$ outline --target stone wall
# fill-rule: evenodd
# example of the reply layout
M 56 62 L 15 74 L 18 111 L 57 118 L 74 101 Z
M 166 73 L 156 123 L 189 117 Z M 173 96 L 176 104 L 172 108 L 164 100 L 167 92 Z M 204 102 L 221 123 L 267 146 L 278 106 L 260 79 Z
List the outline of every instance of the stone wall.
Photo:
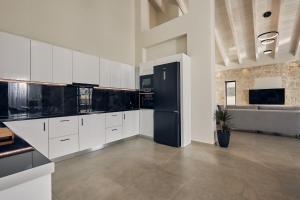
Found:
M 300 62 L 289 62 L 289 63 L 270 65 L 248 68 L 234 69 L 216 72 L 216 98 L 217 104 L 224 105 L 225 103 L 225 81 L 229 81 L 236 80 L 236 105 L 247 105 L 249 101 L 249 89 L 252 89 L 254 86 L 256 78 L 271 77 L 282 77 L 282 87 L 286 89 L 286 97 L 285 104 L 288 105 L 300 106 Z

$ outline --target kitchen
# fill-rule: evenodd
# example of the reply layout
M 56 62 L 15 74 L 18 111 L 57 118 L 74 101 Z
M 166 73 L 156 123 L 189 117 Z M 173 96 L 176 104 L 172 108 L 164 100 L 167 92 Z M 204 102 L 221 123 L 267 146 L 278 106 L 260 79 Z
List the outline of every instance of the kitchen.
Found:
M 159 143 L 177 147 L 183 147 L 191 143 L 189 114 L 190 110 L 189 62 L 188 56 L 181 54 L 156 60 L 151 65 L 150 70 L 153 82 L 150 88 L 142 84 L 140 92 L 136 86 L 136 79 L 147 72 L 136 72 L 135 67 L 95 56 L 4 32 L 0 32 L 0 72 L 1 80 L 0 87 L 2 96 L 1 101 L 1 114 L 2 132 L 9 131 L 12 137 L 3 137 L 3 140 L 11 140 L 11 148 L 1 148 L 1 160 L 3 168 L 1 176 L 1 194 L 10 199 L 18 199 L 22 194 L 32 199 L 51 199 L 51 175 L 54 171 L 54 163 L 63 160 L 107 147 L 117 142 L 143 135 L 154 140 Z M 174 102 L 174 110 L 168 111 L 164 110 L 160 112 L 171 113 L 164 116 L 165 120 L 169 119 L 170 126 L 162 124 L 158 125 L 161 120 L 155 116 L 159 110 L 153 111 L 157 106 L 165 103 L 155 103 L 154 98 L 146 99 L 145 95 L 151 97 L 156 89 L 156 101 L 166 99 L 164 92 L 159 92 L 159 88 L 163 88 L 164 84 L 154 84 L 160 79 L 172 81 L 165 85 L 167 89 L 174 86 L 174 93 L 168 94 L 178 96 L 178 102 Z M 11 162 L 22 163 L 27 159 L 29 163 L 15 169 L 11 168 Z M 12 193 L 11 190 L 22 191 L 23 186 L 31 188 L 25 193 Z M 20 173 L 29 173 L 25 180 L 18 181 Z M 31 195 L 38 187 L 40 192 Z M 42 169 L 43 173 L 34 172 Z M 144 82 L 143 76 L 140 83 Z M 159 69 L 163 71 L 155 73 Z

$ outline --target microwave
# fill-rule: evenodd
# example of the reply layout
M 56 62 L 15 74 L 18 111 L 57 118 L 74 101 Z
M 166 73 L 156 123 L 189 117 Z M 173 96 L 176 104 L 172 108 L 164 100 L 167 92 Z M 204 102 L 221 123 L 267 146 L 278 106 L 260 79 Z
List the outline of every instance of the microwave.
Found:
M 143 92 L 152 92 L 153 88 L 153 74 L 149 74 L 151 75 L 144 75 L 140 76 L 140 90 Z

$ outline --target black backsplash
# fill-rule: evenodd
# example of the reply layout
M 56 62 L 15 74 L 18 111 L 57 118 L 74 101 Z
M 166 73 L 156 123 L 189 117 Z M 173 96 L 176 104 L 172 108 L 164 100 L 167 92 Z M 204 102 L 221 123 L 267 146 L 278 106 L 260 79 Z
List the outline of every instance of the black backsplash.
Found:
M 32 83 L 6 82 L 0 82 L 0 114 L 1 118 L 5 118 L 14 115 L 30 114 L 34 115 L 35 114 L 44 116 L 63 115 L 71 115 L 78 114 L 77 87 L 71 85 L 64 86 L 41 85 Z M 139 100 L 137 91 L 129 91 L 109 90 L 93 89 L 92 104 L 93 111 L 102 111 L 109 112 L 139 109 Z

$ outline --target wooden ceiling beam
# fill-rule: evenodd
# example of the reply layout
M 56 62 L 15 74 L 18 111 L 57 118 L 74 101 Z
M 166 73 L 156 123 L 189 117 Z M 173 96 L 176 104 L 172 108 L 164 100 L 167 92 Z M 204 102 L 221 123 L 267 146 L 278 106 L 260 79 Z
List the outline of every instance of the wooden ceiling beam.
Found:
M 230 1 L 231 0 L 225 0 L 225 2 L 227 13 L 229 20 L 230 27 L 233 37 L 236 49 L 238 60 L 239 64 L 243 63 L 242 62 L 241 50 L 240 45 L 238 41 L 238 36 L 234 23 L 234 17 L 231 4 Z
M 149 0 L 152 6 L 157 10 L 162 11 L 160 12 L 165 12 L 165 8 L 164 1 L 162 0 Z
M 300 2 L 298 8 L 298 13 L 297 18 L 294 25 L 294 31 L 292 37 L 291 47 L 290 51 L 296 58 L 300 59 Z
M 259 43 L 257 38 L 258 34 L 257 29 L 257 18 L 256 3 L 257 0 L 252 0 L 252 4 L 253 20 L 253 29 L 254 35 L 255 51 L 255 56 L 256 62 L 259 58 L 259 53 L 258 51 L 260 43 Z
M 178 6 L 182 12 L 183 14 L 187 14 L 188 12 L 188 8 L 187 4 L 185 0 L 176 0 L 176 1 L 178 5 Z
M 220 37 L 219 33 L 220 32 L 215 29 L 215 40 L 221 56 L 225 66 L 229 66 L 230 62 L 230 61 L 227 55 L 226 54 L 225 48 L 223 43 Z
M 274 50 L 273 58 L 274 57 L 275 59 L 278 55 L 279 47 L 280 34 L 281 22 L 281 18 L 282 14 L 281 13 L 283 9 L 284 1 L 285 0 L 277 0 L 277 3 L 276 1 L 273 3 L 277 4 L 273 6 L 274 10 L 276 10 L 277 11 L 275 16 L 273 17 L 276 19 L 274 19 L 276 23 L 276 29 L 279 33 L 278 37 L 276 39 Z

